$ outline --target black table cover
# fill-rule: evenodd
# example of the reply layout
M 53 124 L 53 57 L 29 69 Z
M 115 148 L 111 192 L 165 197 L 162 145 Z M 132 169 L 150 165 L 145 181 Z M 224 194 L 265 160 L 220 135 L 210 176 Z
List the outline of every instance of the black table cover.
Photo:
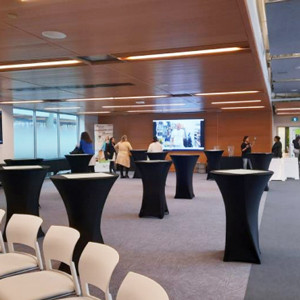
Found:
M 170 167 L 172 163 L 171 161 L 163 160 L 148 160 L 144 161 L 136 161 L 136 164 L 140 171 L 142 177 L 143 187 L 143 196 L 141 209 L 138 217 L 150 216 L 157 217 L 161 219 L 165 216 L 164 215 L 169 213 L 166 201 L 165 192 L 165 186 L 168 173 Z
M 171 158 L 175 166 L 176 172 L 176 191 L 175 198 L 187 199 L 191 199 L 195 196 L 193 190 L 193 172 L 197 161 L 199 157 L 199 155 L 171 155 Z
M 272 171 L 247 170 L 242 169 L 238 170 L 227 170 L 211 171 L 222 194 L 226 212 L 226 241 L 224 257 L 224 261 L 239 261 L 260 264 L 259 234 L 258 229 L 258 215 L 260 200 L 266 184 L 272 175 Z
M 165 160 L 166 156 L 169 153 L 166 151 L 162 152 L 148 152 L 146 153 L 149 159 L 152 160 Z
M 213 170 L 219 170 L 221 167 L 221 158 L 224 151 L 225 150 L 204 150 L 204 152 L 207 158 L 207 180 L 212 179 L 213 179 L 213 176 L 209 173 Z
M 119 176 L 107 173 L 85 173 L 83 174 L 71 174 L 50 176 L 50 178 L 59 192 L 65 205 L 69 222 L 69 226 L 77 229 L 80 233 L 80 238 L 76 245 L 73 255 L 73 259 L 77 266 L 79 258 L 83 249 L 89 241 L 95 242 L 104 243 L 101 231 L 101 222 L 102 212 L 108 195 L 114 183 Z
M 4 166 L 0 167 L 0 177 L 6 198 L 7 206 L 7 216 L 5 226 L 5 230 L 8 222 L 13 214 L 17 213 L 24 214 L 29 214 L 39 216 L 39 200 L 41 188 L 49 168 L 48 166 L 39 166 L 34 165 L 30 166 Z M 39 237 L 45 235 L 40 228 L 38 235 Z
M 251 154 L 247 154 L 247 158 L 249 158 L 251 162 L 253 170 L 263 170 L 268 171 L 269 169 L 270 163 L 273 157 L 273 153 L 249 153 Z M 267 182 L 265 189 L 263 190 L 268 191 L 269 191 L 269 187 Z
M 27 165 L 41 165 L 43 163 L 43 159 L 41 158 L 37 158 L 35 159 L 4 159 L 4 161 L 6 164 L 6 165 L 10 166 Z
M 71 169 L 71 173 L 86 173 L 90 172 L 89 167 L 89 163 L 93 155 L 89 154 L 70 154 L 65 156 L 69 164 Z
M 131 152 L 134 164 L 135 164 L 135 161 L 139 161 L 148 159 L 146 154 L 147 150 L 131 150 Z M 133 178 L 141 178 L 141 175 L 139 169 L 135 167 L 135 169 L 134 173 Z
M 243 167 L 243 161 L 241 156 L 222 156 L 220 162 L 220 169 L 242 169 Z

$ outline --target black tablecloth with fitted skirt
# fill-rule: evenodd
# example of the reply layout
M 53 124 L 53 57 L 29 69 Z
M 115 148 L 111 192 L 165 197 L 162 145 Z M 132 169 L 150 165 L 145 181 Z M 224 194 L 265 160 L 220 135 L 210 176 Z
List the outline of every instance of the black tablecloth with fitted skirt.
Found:
M 77 229 L 80 233 L 80 238 L 75 248 L 73 256 L 74 262 L 77 264 L 82 251 L 89 241 L 95 242 L 104 243 L 101 231 L 101 222 L 102 212 L 108 195 L 114 183 L 119 176 L 107 173 L 84 173 L 82 174 L 73 174 L 57 175 L 50 177 L 60 194 L 65 205 L 68 217 L 70 227 Z
M 166 151 L 162 152 L 148 152 L 146 153 L 149 159 L 152 160 L 165 160 L 166 156 L 169 153 Z
M 146 154 L 147 150 L 131 150 L 131 152 L 134 164 L 135 164 L 135 161 L 145 160 L 147 159 L 147 155 Z M 141 178 L 141 175 L 138 168 L 135 167 L 135 171 L 133 177 L 134 178 Z
M 175 198 L 187 199 L 191 199 L 195 196 L 193 190 L 193 172 L 197 161 L 199 157 L 199 155 L 171 155 L 172 160 L 175 166 L 176 172 L 176 191 Z
M 213 179 L 213 176 L 209 173 L 213 170 L 217 170 L 221 169 L 221 158 L 224 151 L 225 150 L 205 150 L 204 152 L 207 158 L 207 180 L 212 179 Z
M 260 201 L 265 187 L 273 172 L 268 171 L 236 169 L 234 170 L 227 170 L 211 171 L 222 194 L 226 213 L 226 241 L 224 257 L 224 261 L 238 261 L 261 264 L 260 256 L 258 222 L 258 214 Z
M 143 196 L 141 209 L 138 217 L 152 216 L 162 219 L 164 215 L 169 213 L 166 201 L 165 192 L 165 186 L 168 173 L 170 167 L 172 163 L 171 161 L 161 160 L 147 160 L 145 161 L 137 161 L 136 164 L 140 172 L 142 177 L 143 189 Z
M 27 166 L 23 165 L 21 166 L 4 166 L 0 167 L 0 180 L 1 180 L 5 195 L 7 204 L 7 216 L 6 220 L 5 227 L 6 228 L 7 223 L 13 214 L 17 213 L 22 214 L 30 214 L 34 215 L 39 216 L 39 201 L 40 193 L 44 180 L 49 168 L 48 166 L 29 165 Z M 39 237 L 44 235 L 41 229 L 38 235 Z
M 250 159 L 252 166 L 253 169 L 256 170 L 265 170 L 265 171 L 269 170 L 269 168 L 271 161 L 273 157 L 273 153 L 249 153 L 248 155 L 247 153 L 247 158 Z M 269 191 L 269 187 L 267 182 L 265 189 L 265 191 Z
M 69 164 L 71 169 L 71 173 L 86 173 L 90 172 L 89 165 L 90 162 L 93 155 L 89 154 L 70 154 L 65 156 Z
M 41 165 L 43 163 L 43 159 L 41 158 L 31 159 L 27 159 L 23 158 L 25 159 L 4 159 L 4 161 L 6 164 L 6 165 L 10 166 L 27 165 Z

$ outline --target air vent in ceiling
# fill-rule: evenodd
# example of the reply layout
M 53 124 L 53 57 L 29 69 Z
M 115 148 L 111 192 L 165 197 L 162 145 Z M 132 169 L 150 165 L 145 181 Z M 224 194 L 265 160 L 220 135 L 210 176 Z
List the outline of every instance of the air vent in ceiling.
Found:
M 55 86 L 43 86 L 39 87 L 21 88 L 17 88 L 9 89 L 9 90 L 17 92 L 36 91 L 40 91 L 59 90 L 78 89 L 83 89 L 102 88 L 118 87 L 125 86 L 133 86 L 134 84 L 127 82 L 123 83 L 117 83 L 97 84 L 79 85 L 75 85 Z
M 113 56 L 105 54 L 103 55 L 99 55 L 87 56 L 83 56 L 77 57 L 80 59 L 88 62 L 93 64 L 107 62 L 122 62 L 117 58 Z

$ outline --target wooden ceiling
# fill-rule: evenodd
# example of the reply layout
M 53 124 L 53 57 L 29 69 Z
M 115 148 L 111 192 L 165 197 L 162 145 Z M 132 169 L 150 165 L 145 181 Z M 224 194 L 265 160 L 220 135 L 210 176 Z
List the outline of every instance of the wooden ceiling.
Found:
M 43 109 L 51 107 L 81 107 L 63 112 L 90 112 L 109 111 L 113 113 L 127 113 L 129 107 L 105 109 L 101 106 L 114 105 L 136 105 L 136 99 L 77 102 L 65 102 L 65 99 L 159 95 L 170 95 L 166 98 L 156 99 L 144 99 L 145 104 L 185 104 L 180 106 L 164 106 L 140 108 L 150 110 L 162 110 L 175 109 L 171 112 L 220 111 L 220 105 L 212 105 L 211 101 L 262 100 L 258 105 L 263 105 L 267 111 L 271 109 L 257 56 L 253 35 L 244 0 L 174 0 L 170 1 L 160 0 L 33 0 L 1 0 L 0 13 L 0 65 L 22 61 L 70 58 L 108 54 L 121 54 L 159 52 L 166 50 L 190 49 L 210 47 L 225 47 L 233 45 L 250 47 L 248 51 L 227 54 L 175 59 L 132 62 L 123 62 L 92 64 L 86 63 L 80 66 L 16 71 L 0 72 L 0 101 L 22 100 L 25 104 L 15 104 L 16 107 Z M 197 92 L 241 91 L 245 90 L 259 90 L 257 94 L 222 96 L 193 96 Z M 48 39 L 42 36 L 42 31 L 58 31 L 66 34 L 68 38 L 61 40 Z M 25 101 L 36 100 L 50 100 L 45 103 L 29 104 Z M 241 106 L 253 106 L 250 102 Z M 115 84 L 120 86 L 102 86 Z

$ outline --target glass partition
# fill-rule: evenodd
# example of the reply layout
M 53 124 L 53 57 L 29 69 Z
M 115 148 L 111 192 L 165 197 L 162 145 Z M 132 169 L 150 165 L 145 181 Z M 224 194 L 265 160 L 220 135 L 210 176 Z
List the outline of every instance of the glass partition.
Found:
M 33 119 L 34 115 L 33 111 L 29 110 L 19 109 L 13 109 L 14 125 L 14 158 L 35 158 L 34 147 L 34 121 Z
M 77 143 L 77 116 L 73 115 L 63 114 L 59 114 L 59 127 L 60 147 L 60 151 L 59 156 L 63 158 L 65 154 L 69 154 L 69 152 L 73 150 Z

